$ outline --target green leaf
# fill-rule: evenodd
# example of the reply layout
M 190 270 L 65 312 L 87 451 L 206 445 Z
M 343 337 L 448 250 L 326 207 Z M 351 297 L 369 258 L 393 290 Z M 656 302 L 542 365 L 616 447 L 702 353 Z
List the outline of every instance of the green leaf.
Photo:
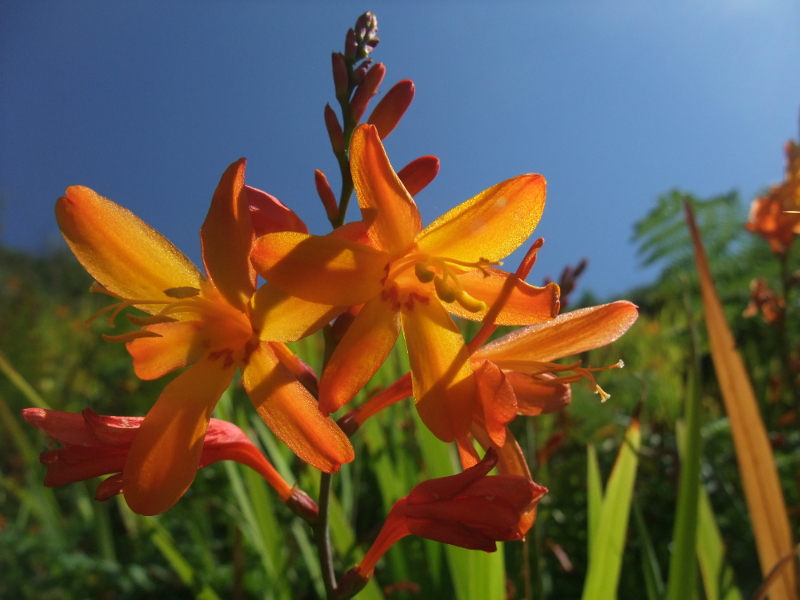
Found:
M 600 513 L 602 508 L 603 496 L 602 482 L 596 449 L 592 443 L 587 446 L 587 486 L 588 538 L 587 554 L 591 554 L 591 549 L 595 539 L 598 525 L 600 520 Z
M 638 453 L 641 441 L 641 431 L 638 418 L 634 418 L 628 429 L 609 478 L 596 531 L 589 558 L 589 566 L 582 596 L 583 600 L 613 600 L 616 596 L 620 573 L 638 460 Z

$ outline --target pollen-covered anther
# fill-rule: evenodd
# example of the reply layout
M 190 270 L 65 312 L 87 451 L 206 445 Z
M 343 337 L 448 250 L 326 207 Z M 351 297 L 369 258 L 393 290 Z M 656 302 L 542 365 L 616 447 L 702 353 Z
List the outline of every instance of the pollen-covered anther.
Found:
M 434 280 L 436 276 L 435 272 L 428 268 L 422 263 L 415 263 L 415 274 L 419 281 L 423 283 L 428 283 Z

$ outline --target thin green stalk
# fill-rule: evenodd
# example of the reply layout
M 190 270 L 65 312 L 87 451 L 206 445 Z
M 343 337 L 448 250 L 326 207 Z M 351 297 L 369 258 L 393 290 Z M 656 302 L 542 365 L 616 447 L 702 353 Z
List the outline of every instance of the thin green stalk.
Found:
M 336 600 L 336 579 L 333 566 L 329 529 L 328 525 L 332 475 L 328 473 L 322 472 L 320 482 L 320 491 L 318 499 L 319 516 L 317 520 L 312 526 L 320 563 L 322 579 L 325 585 L 327 600 Z

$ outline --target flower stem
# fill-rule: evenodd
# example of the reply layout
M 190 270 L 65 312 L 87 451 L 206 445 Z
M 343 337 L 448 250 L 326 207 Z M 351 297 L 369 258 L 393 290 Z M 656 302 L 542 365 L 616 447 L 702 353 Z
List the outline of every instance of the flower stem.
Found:
M 320 489 L 318 500 L 319 515 L 312 527 L 319 557 L 322 577 L 325 587 L 327 600 L 336 600 L 336 579 L 334 571 L 328 524 L 330 495 L 332 478 L 332 474 L 321 472 Z

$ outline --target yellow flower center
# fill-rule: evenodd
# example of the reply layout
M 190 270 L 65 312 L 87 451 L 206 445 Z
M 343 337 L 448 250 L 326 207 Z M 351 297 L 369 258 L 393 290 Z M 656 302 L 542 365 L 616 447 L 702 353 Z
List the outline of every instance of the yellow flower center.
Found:
M 233 352 L 248 348 L 254 335 L 249 317 L 226 302 L 213 285 L 209 284 L 202 292 L 198 288 L 184 287 L 167 289 L 163 292 L 170 299 L 126 298 L 109 290 L 96 282 L 91 286 L 91 291 L 108 295 L 120 301 L 100 310 L 87 321 L 88 324 L 103 314 L 110 312 L 107 323 L 113 328 L 116 317 L 127 307 L 149 307 L 164 306 L 161 310 L 148 316 L 126 315 L 127 320 L 141 329 L 118 335 L 102 335 L 105 340 L 113 342 L 126 343 L 135 339 L 145 337 L 160 337 L 159 333 L 146 329 L 151 325 L 181 321 L 194 321 L 201 324 L 208 349 L 215 355 L 226 355 L 226 361 L 241 360 L 242 357 L 232 357 Z
M 456 275 L 470 269 L 478 269 L 488 276 L 485 268 L 503 263 L 481 259 L 476 262 L 467 262 L 445 257 L 437 257 L 415 252 L 407 255 L 387 265 L 386 275 L 382 281 L 384 288 L 382 299 L 394 302 L 397 308 L 404 306 L 411 310 L 415 301 L 428 302 L 431 289 L 442 302 L 449 303 L 456 302 L 469 312 L 477 313 L 486 310 L 486 304 L 474 298 L 464 290 Z M 413 266 L 413 275 L 409 272 Z

